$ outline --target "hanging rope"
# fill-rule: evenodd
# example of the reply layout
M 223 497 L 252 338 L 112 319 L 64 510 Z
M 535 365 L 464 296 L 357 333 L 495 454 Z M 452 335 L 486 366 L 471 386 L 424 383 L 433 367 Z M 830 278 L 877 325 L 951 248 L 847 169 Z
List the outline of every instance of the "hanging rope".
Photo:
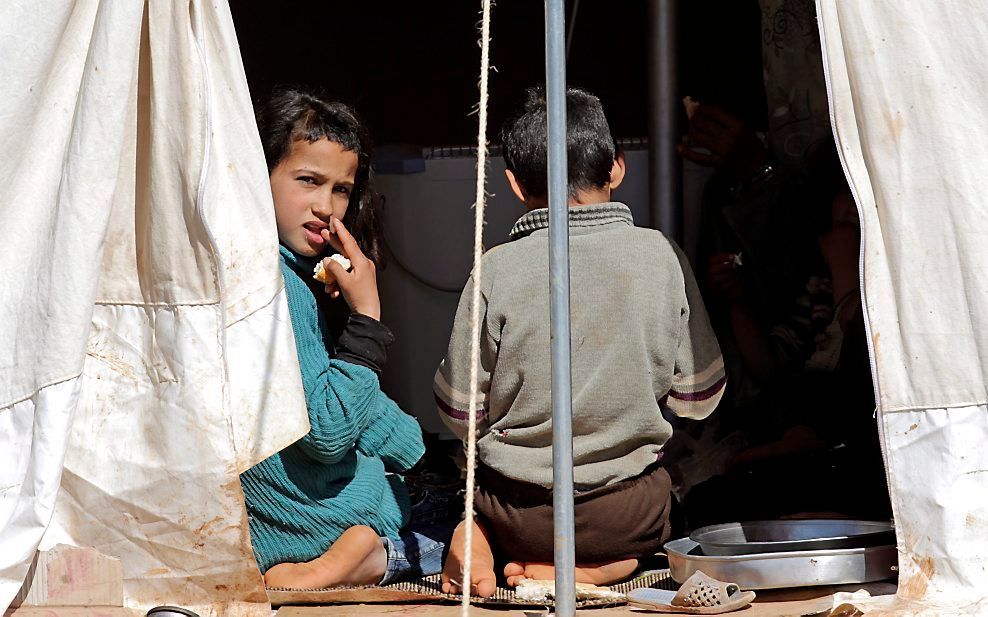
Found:
M 468 433 L 466 452 L 465 538 L 464 559 L 461 586 L 462 601 L 460 614 L 464 617 L 469 615 L 471 594 L 474 491 L 475 486 L 476 442 L 476 425 L 478 394 L 478 378 L 480 358 L 481 317 L 480 312 L 484 214 L 486 198 L 488 76 L 490 69 L 489 55 L 491 0 L 482 0 L 482 15 L 480 44 L 481 56 L 479 90 L 477 152 L 477 176 L 475 200 L 475 218 L 471 315 L 471 361 L 470 374 L 471 384 L 469 402 Z

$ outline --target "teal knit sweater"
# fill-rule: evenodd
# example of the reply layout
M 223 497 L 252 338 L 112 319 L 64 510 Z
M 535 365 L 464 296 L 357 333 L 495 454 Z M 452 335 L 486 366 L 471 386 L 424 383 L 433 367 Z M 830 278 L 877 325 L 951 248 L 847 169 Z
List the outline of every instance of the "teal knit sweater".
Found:
M 277 563 L 309 561 L 324 553 L 348 527 L 367 524 L 381 536 L 395 537 L 408 520 L 411 505 L 402 478 L 386 472 L 402 472 L 414 465 L 425 452 L 419 425 L 380 390 L 378 377 L 371 369 L 336 359 L 325 320 L 317 308 L 316 299 L 304 280 L 310 277 L 316 260 L 303 258 L 281 246 L 281 265 L 311 428 L 307 436 L 241 474 L 255 556 L 262 573 Z

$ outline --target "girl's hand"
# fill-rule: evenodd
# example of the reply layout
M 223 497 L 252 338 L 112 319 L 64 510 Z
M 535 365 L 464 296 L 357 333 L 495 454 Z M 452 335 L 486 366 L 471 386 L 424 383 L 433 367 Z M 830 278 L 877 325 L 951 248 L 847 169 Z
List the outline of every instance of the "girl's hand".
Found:
M 334 298 L 341 293 L 353 311 L 380 321 L 380 302 L 376 280 L 376 265 L 364 255 L 353 237 L 338 219 L 332 217 L 329 229 L 321 231 L 323 238 L 351 262 L 351 271 L 347 271 L 334 260 L 327 258 L 323 258 L 323 265 L 335 278 L 338 291 L 327 289 Z

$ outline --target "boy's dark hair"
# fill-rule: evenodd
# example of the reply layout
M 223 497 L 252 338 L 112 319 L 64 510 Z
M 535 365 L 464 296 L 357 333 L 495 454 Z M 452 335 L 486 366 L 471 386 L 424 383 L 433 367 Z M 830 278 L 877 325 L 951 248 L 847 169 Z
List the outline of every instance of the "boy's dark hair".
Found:
M 338 143 L 345 149 L 357 155 L 358 165 L 353 189 L 343 223 L 354 237 L 364 254 L 380 268 L 384 267 L 384 254 L 380 245 L 381 223 L 371 165 L 372 146 L 369 134 L 353 110 L 345 104 L 328 99 L 318 91 L 296 86 L 275 88 L 268 99 L 257 106 L 256 117 L 269 174 L 290 153 L 294 143 L 303 140 L 311 143 L 323 138 Z
M 568 88 L 566 94 L 567 128 L 568 192 L 571 197 L 584 190 L 602 187 L 608 183 L 616 154 L 615 143 L 600 101 L 597 97 L 582 89 Z M 519 111 L 505 122 L 501 132 L 502 152 L 507 167 L 528 195 L 539 199 L 547 196 L 547 103 L 544 88 L 532 87 L 525 90 Z

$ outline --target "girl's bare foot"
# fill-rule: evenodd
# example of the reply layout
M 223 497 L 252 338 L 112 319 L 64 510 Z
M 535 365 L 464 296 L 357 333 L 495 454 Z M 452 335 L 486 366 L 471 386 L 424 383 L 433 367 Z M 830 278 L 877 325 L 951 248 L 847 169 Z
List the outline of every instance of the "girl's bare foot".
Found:
M 364 526 L 355 526 L 346 530 L 334 544 L 321 556 L 311 561 L 303 563 L 284 563 L 275 565 L 264 574 L 265 585 L 270 588 L 279 587 L 298 589 L 319 589 L 337 586 L 350 586 L 376 584 L 384 577 L 387 564 L 387 552 L 381 539 L 372 528 Z
M 469 557 L 471 561 L 471 569 L 470 594 L 482 597 L 492 596 L 496 590 L 496 576 L 494 570 L 494 560 L 492 550 L 483 527 L 474 522 L 472 544 Z M 448 555 L 441 576 L 443 592 L 453 594 L 462 593 L 462 567 L 466 560 L 465 541 L 465 521 L 459 524 L 455 530 L 450 543 Z
M 604 586 L 613 584 L 628 578 L 637 570 L 639 564 L 637 559 L 628 559 L 605 564 L 577 566 L 575 576 L 577 582 Z M 503 568 L 507 584 L 512 587 L 517 586 L 523 579 L 550 580 L 555 580 L 555 569 L 552 564 L 542 563 L 510 562 Z

